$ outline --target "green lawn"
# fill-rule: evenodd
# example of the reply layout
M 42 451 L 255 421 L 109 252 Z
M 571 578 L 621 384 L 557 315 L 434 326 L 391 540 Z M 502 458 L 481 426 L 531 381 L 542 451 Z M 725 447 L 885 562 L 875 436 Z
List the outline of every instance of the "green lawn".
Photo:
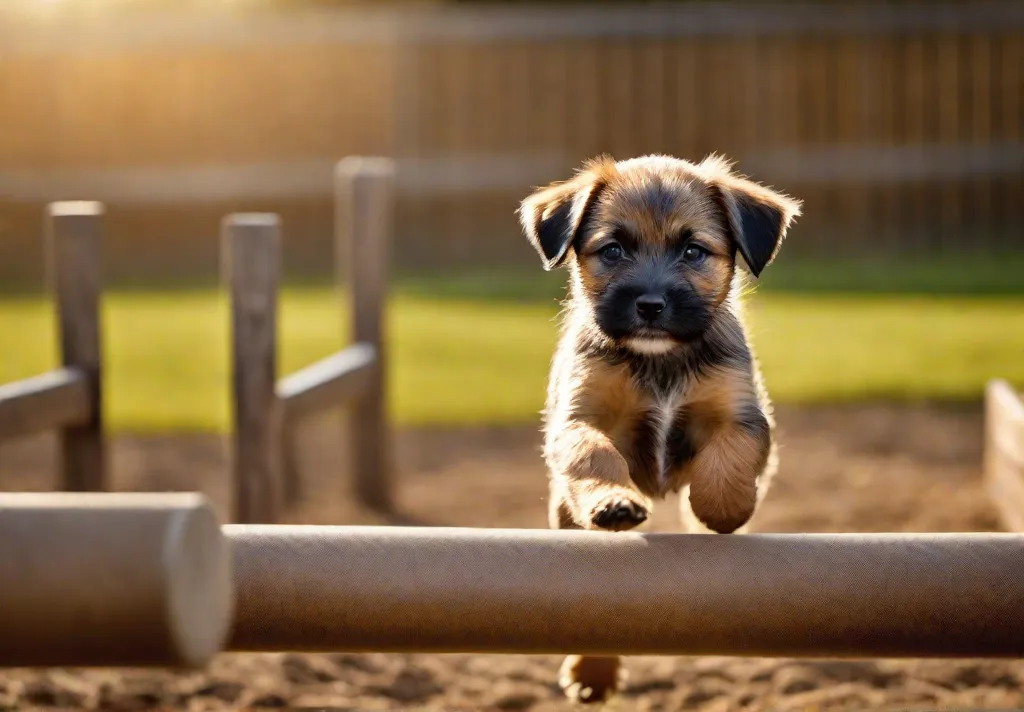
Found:
M 864 399 L 978 399 L 986 378 L 999 376 L 1024 385 L 1024 296 L 952 297 L 797 294 L 766 291 L 750 298 L 750 323 L 770 391 L 777 402 L 804 402 Z M 557 277 L 550 275 L 543 285 L 546 295 L 473 295 L 467 289 L 429 290 L 414 282 L 397 289 L 390 308 L 392 399 L 398 422 L 419 424 L 524 422 L 534 420 L 542 406 L 547 370 L 556 335 Z M 228 419 L 228 325 L 226 300 L 216 289 L 181 291 L 108 291 L 103 309 L 109 418 L 114 428 L 138 431 L 224 429 Z M 331 352 L 342 344 L 342 311 L 331 288 L 293 286 L 282 291 L 280 326 L 280 373 L 287 373 Z M 55 365 L 55 332 L 49 303 L 44 296 L 0 296 L 0 384 L 39 372 Z

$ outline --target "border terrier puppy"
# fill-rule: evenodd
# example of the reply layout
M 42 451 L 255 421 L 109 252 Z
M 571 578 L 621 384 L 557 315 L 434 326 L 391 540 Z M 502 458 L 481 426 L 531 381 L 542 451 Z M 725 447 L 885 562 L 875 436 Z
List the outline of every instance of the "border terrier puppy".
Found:
M 774 258 L 793 219 L 800 214 L 800 202 L 733 173 L 729 162 L 714 154 L 698 164 L 666 156 L 650 155 L 623 161 L 602 157 L 587 162 L 571 179 L 541 188 L 521 202 L 517 216 L 547 271 L 566 264 L 569 274 L 569 290 L 558 347 L 552 363 L 544 419 L 544 456 L 549 473 L 549 521 L 552 528 L 624 531 L 647 520 L 654 500 L 673 492 L 682 493 L 682 517 L 689 531 L 733 533 L 744 529 L 764 495 L 775 469 L 774 425 L 770 405 L 745 329 L 738 296 L 744 282 L 735 267 L 739 255 L 756 278 Z M 620 679 L 619 658 L 569 656 L 562 667 L 560 683 L 569 696 L 583 702 L 601 702 L 616 690 Z

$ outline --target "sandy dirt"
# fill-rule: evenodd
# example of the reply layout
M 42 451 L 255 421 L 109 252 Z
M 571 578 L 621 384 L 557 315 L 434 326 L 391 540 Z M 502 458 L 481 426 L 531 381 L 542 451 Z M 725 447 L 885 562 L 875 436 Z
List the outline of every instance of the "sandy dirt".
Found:
M 358 710 L 519 710 L 541 712 L 571 709 L 554 683 L 560 656 L 283 654 L 220 656 L 205 673 L 188 674 L 140 670 L 18 670 L 0 674 L 0 709 L 238 709 L 247 707 Z M 755 520 L 755 530 L 789 532 L 900 531 L 986 531 L 1000 528 L 980 486 L 981 418 L 979 410 L 877 407 L 779 409 L 782 465 L 775 484 Z M 1010 709 L 1024 706 L 1024 662 L 972 661 L 819 661 L 713 658 L 626 658 L 630 676 L 624 691 L 607 709 L 647 711 L 702 710 L 923 710 Z M 545 527 L 545 477 L 539 456 L 540 438 L 536 428 L 401 432 L 397 439 L 399 502 L 407 521 L 428 525 Z M 202 490 L 224 511 L 228 500 L 225 441 L 213 436 L 119 437 L 112 452 L 115 488 L 125 490 Z M 301 440 L 306 501 L 286 516 L 289 521 L 319 523 L 382 523 L 350 505 L 338 421 L 327 419 L 308 428 Z M 40 436 L 0 447 L 0 489 L 52 489 L 54 481 L 53 440 Z M 648 528 L 669 531 L 678 525 L 675 501 L 658 508 Z

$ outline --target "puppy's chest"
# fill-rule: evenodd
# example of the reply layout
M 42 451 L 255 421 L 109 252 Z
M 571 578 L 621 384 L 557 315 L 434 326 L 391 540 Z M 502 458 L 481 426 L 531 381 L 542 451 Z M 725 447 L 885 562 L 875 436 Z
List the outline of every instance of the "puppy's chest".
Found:
M 691 423 L 686 401 L 687 393 L 683 387 L 649 393 L 638 403 L 632 418 L 633 426 L 624 444 L 630 466 L 631 477 L 640 489 L 650 495 L 660 495 L 668 490 L 676 473 L 693 458 L 695 451 L 690 434 Z

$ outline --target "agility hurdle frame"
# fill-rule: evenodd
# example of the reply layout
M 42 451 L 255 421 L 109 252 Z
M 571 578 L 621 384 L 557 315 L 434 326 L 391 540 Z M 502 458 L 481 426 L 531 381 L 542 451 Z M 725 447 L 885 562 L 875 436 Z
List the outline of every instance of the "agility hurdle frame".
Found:
M 221 651 L 557 653 L 817 657 L 1024 658 L 1024 534 L 641 534 L 565 530 L 247 525 L 218 526 L 208 502 L 194 494 L 68 494 L 0 494 L 0 629 L 0 666 L 163 665 L 200 668 Z
M 295 432 L 308 418 L 343 405 L 350 407 L 349 430 L 354 497 L 365 506 L 384 512 L 392 510 L 390 426 L 386 400 L 386 346 L 384 315 L 394 208 L 395 166 L 390 158 L 350 157 L 337 163 L 335 175 L 335 255 L 338 286 L 348 292 L 352 308 L 349 346 L 278 381 L 277 376 L 277 302 L 280 267 L 281 228 L 277 214 L 235 214 L 227 216 L 222 225 L 223 265 L 231 301 L 233 343 L 232 348 L 235 520 L 244 523 L 276 522 L 282 505 L 291 505 L 301 497 L 301 480 L 294 449 Z
M 984 480 L 986 488 L 996 508 L 1002 523 L 1011 531 L 1024 532 L 1024 401 L 1006 380 L 994 379 L 987 384 L 985 394 Z
M 221 227 L 223 276 L 230 294 L 232 343 L 231 432 L 232 521 L 248 523 L 277 521 L 282 506 L 294 503 L 302 493 L 293 440 L 297 431 L 310 416 L 347 405 L 356 416 L 349 419 L 354 497 L 365 506 L 386 512 L 392 509 L 390 424 L 386 400 L 386 341 L 384 318 L 394 208 L 395 166 L 390 158 L 350 157 L 337 162 L 335 174 L 335 255 L 338 283 L 351 297 L 350 346 L 293 374 L 277 379 L 277 293 L 280 273 L 281 225 L 276 214 L 242 213 L 225 216 Z M 59 318 L 62 367 L 38 376 L 0 386 L 0 441 L 52 429 L 60 429 L 62 442 L 61 489 L 67 491 L 101 491 L 107 487 L 102 400 L 102 368 L 99 305 L 101 293 L 101 220 L 106 208 L 99 202 L 55 202 L 47 207 L 46 234 L 50 280 Z
M 101 491 L 107 487 L 102 398 L 102 374 L 100 302 L 101 286 L 101 237 L 104 206 L 98 202 L 66 201 L 49 204 L 46 212 L 45 233 L 49 285 L 57 311 L 61 360 L 61 367 L 40 375 L 0 385 L 0 441 L 50 430 L 59 430 L 61 454 L 59 486 L 66 491 Z

